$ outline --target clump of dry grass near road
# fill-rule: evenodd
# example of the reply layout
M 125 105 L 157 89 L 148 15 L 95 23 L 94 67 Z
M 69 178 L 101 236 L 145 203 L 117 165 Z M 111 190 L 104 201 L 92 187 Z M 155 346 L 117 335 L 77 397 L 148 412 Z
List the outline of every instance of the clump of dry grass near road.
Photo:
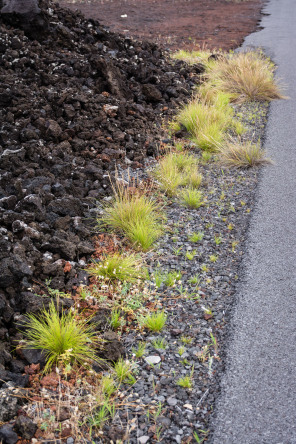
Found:
M 219 147 L 218 150 L 220 164 L 229 168 L 248 168 L 262 165 L 266 165 L 272 163 L 270 159 L 266 157 L 266 153 L 260 146 L 259 142 L 255 143 L 251 141 L 238 141 L 231 139 L 226 142 Z

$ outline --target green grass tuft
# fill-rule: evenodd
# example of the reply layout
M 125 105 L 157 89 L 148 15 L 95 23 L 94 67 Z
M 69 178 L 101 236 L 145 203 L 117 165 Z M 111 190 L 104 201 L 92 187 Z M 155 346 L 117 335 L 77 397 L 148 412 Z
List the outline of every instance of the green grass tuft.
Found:
M 95 349 L 100 344 L 96 334 L 93 330 L 93 326 L 88 325 L 88 319 L 76 319 L 74 312 L 70 311 L 66 313 L 63 311 L 60 315 L 54 303 L 52 301 L 48 310 L 43 310 L 39 315 L 29 314 L 27 316 L 25 336 L 25 347 L 42 350 L 44 351 L 46 360 L 45 372 L 49 371 L 54 365 L 56 366 L 69 364 L 89 365 L 94 361 L 101 361 L 96 354 Z
M 123 282 L 127 282 L 132 283 L 145 279 L 147 276 L 147 269 L 143 266 L 143 262 L 140 257 L 141 256 L 131 253 L 126 254 L 118 253 L 114 253 L 105 255 L 99 263 L 93 262 L 87 270 L 90 275 L 101 279 L 113 281 L 116 280 Z

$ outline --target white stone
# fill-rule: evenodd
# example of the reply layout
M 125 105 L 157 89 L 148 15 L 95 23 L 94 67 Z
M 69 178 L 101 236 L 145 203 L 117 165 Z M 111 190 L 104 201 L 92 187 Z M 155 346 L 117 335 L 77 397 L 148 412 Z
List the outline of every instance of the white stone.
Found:
M 146 363 L 150 364 L 148 365 L 153 365 L 158 364 L 161 360 L 162 359 L 158 356 L 154 355 L 153 356 L 149 356 L 145 358 Z

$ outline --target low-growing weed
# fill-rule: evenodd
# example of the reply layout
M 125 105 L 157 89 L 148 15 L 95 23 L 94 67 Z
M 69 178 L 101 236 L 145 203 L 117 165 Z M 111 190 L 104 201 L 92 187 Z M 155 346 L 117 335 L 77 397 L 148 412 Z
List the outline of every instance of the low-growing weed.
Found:
M 91 276 L 95 276 L 99 279 L 106 279 L 111 281 L 116 280 L 129 282 L 133 283 L 140 279 L 144 280 L 143 279 L 147 277 L 147 269 L 143 266 L 143 262 L 140 257 L 140 256 L 133 253 L 124 254 L 115 252 L 111 254 L 105 255 L 100 262 L 93 262 L 89 268 L 88 267 L 88 272 Z
M 159 311 L 147 316 L 143 319 L 143 325 L 150 330 L 156 332 L 160 331 L 164 328 L 167 318 L 167 316 L 164 311 Z
M 138 358 L 142 357 L 145 353 L 146 349 L 146 343 L 144 342 L 139 342 L 137 348 L 135 347 L 132 348 L 132 353 L 136 356 L 134 357 Z
M 204 232 L 199 231 L 199 232 L 195 233 L 197 232 L 192 233 L 188 238 L 189 241 L 191 242 L 195 242 L 195 243 L 199 242 L 203 239 L 204 235 Z
M 191 250 L 193 251 L 187 251 L 185 256 L 187 256 L 185 257 L 189 260 L 193 260 L 197 252 L 196 250 Z
M 152 341 L 152 344 L 155 349 L 163 349 L 163 350 L 167 348 L 168 344 L 167 341 L 163 338 L 159 337 Z
M 204 203 L 202 199 L 203 195 L 202 192 L 192 188 L 186 188 L 180 192 L 180 195 L 181 203 L 186 206 L 193 209 L 196 209 L 203 205 L 203 203 Z

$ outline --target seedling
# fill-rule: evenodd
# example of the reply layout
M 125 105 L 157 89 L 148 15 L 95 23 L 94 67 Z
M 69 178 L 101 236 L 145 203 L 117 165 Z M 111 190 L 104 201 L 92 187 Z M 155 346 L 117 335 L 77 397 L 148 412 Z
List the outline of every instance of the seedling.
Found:
M 178 349 L 178 354 L 181 356 L 185 353 L 186 349 L 184 346 L 180 346 Z
M 152 344 L 155 349 L 163 349 L 163 350 L 167 348 L 168 344 L 167 341 L 163 338 L 160 337 L 152 341 Z
M 181 342 L 185 344 L 189 344 L 188 345 L 192 343 L 193 342 L 193 338 L 188 336 L 181 336 Z
M 210 257 L 209 258 L 211 262 L 215 263 L 218 259 L 218 255 L 210 255 Z
M 196 250 L 191 250 L 193 251 L 187 251 L 185 256 L 187 256 L 185 257 L 189 260 L 193 260 L 197 252 Z
M 204 232 L 198 231 L 200 232 L 195 233 L 195 232 L 190 235 L 188 239 L 189 239 L 190 242 L 199 242 L 203 239 L 204 235 Z
M 114 368 L 117 378 L 120 383 L 128 381 L 129 379 L 132 375 L 132 366 L 131 362 L 127 360 L 124 360 L 121 358 L 115 363 Z
M 157 332 L 162 330 L 166 322 L 167 318 L 167 316 L 164 311 L 159 311 L 147 316 L 143 319 L 143 323 L 145 327 L 152 331 L 153 331 Z
M 177 385 L 182 386 L 180 387 L 191 389 L 193 386 L 193 381 L 194 365 L 191 370 L 190 375 L 187 375 L 183 377 L 179 378 L 178 382 L 177 380 Z
M 214 237 L 215 243 L 216 245 L 220 245 L 221 244 L 223 240 L 221 236 L 216 236 L 215 234 L 215 239 Z
M 121 314 L 121 311 L 118 309 L 114 309 L 111 314 L 110 325 L 112 328 L 116 330 L 117 329 L 124 326 L 125 325 L 125 321 Z
M 199 285 L 201 281 L 201 277 L 200 279 L 199 274 L 198 274 L 194 275 L 194 276 L 190 278 L 188 282 L 191 284 L 195 285 Z
M 208 266 L 206 264 L 202 264 L 201 266 L 201 270 L 205 273 L 207 273 L 209 270 Z
M 144 342 L 139 342 L 137 348 L 133 347 L 132 349 L 132 353 L 134 354 L 136 358 L 140 358 L 141 357 L 145 354 L 146 348 L 146 343 Z
M 100 386 L 101 390 L 105 397 L 109 398 L 117 389 L 116 384 L 113 378 L 112 377 L 107 375 L 108 376 L 103 376 L 100 382 Z
M 180 193 L 181 203 L 186 206 L 193 209 L 197 209 L 204 204 L 202 197 L 203 197 L 202 192 L 197 190 L 193 188 L 185 188 L 187 189 L 183 189 Z

